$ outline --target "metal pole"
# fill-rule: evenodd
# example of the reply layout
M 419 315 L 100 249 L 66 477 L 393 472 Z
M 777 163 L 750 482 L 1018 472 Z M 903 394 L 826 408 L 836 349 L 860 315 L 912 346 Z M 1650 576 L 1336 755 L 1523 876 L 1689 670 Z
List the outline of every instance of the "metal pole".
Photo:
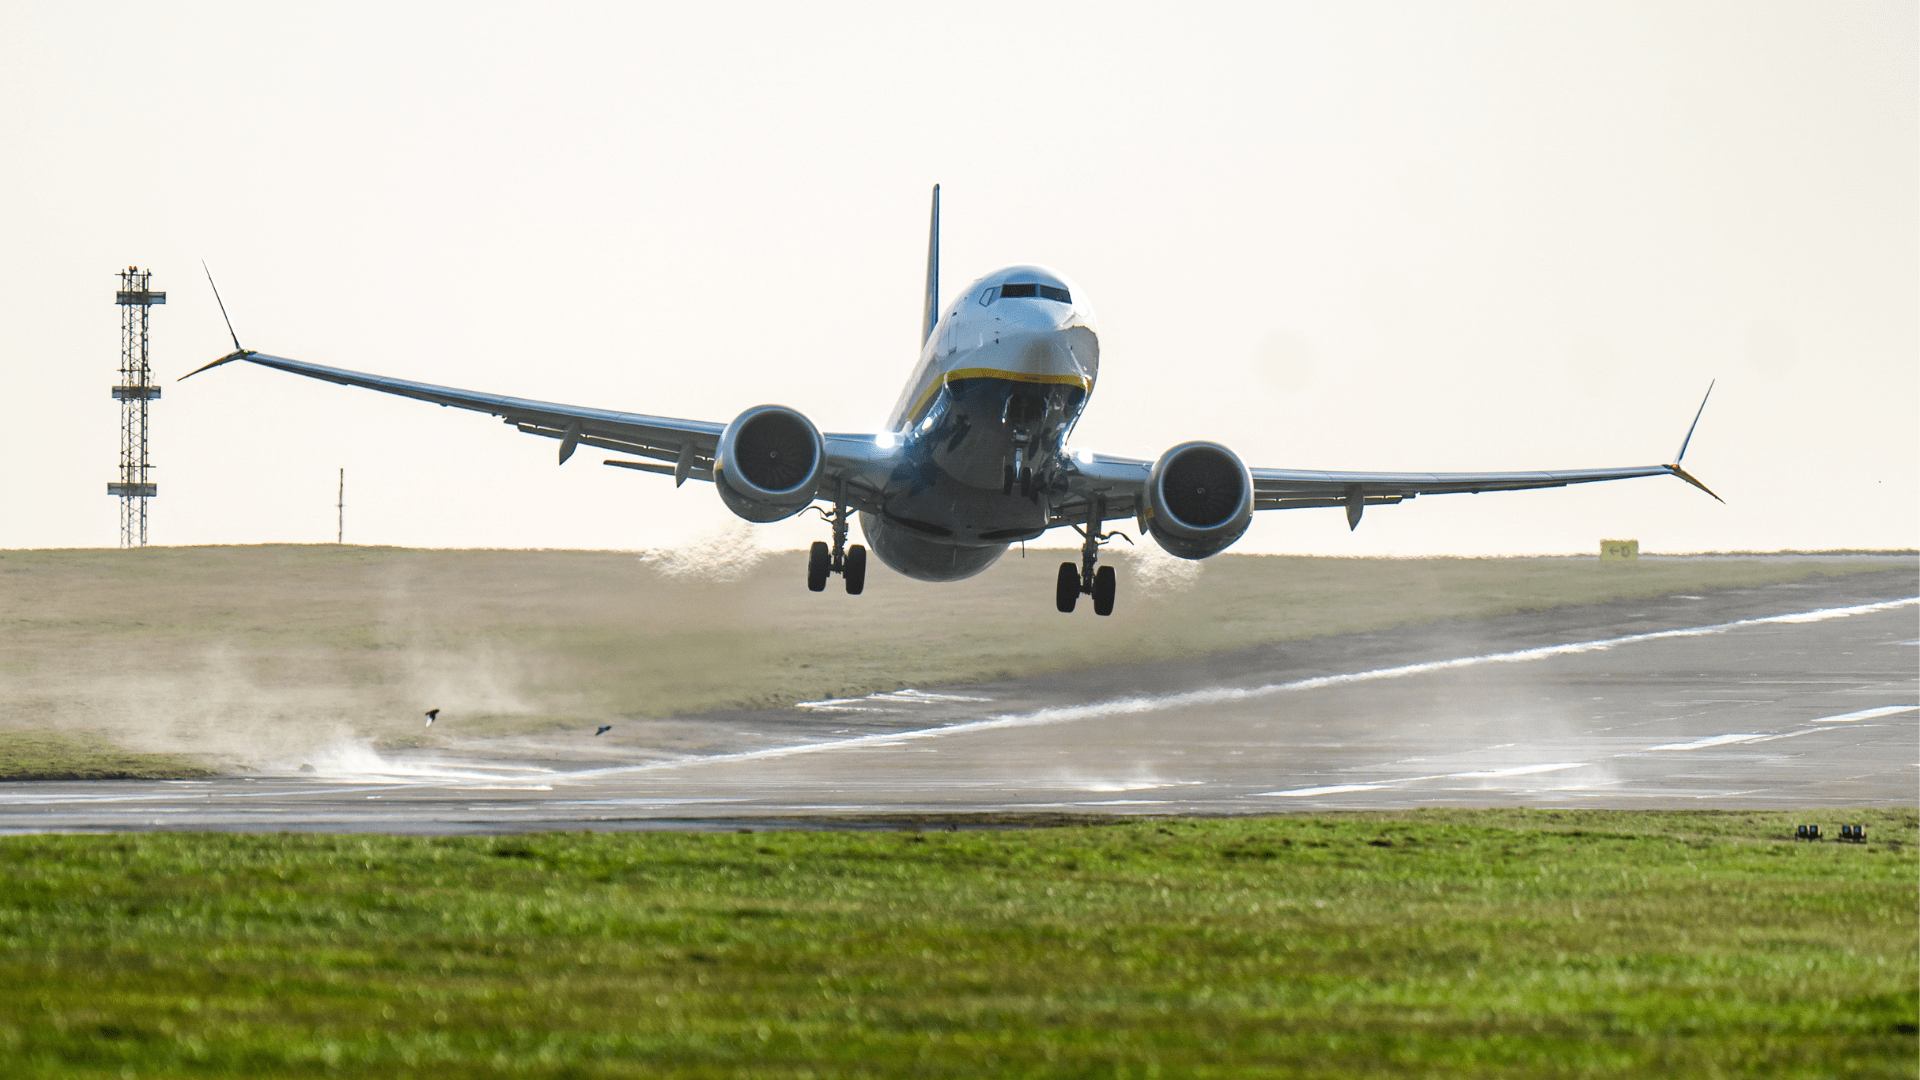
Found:
M 147 544 L 147 500 L 158 493 L 150 473 L 148 433 L 148 403 L 160 396 L 160 389 L 151 380 L 148 333 L 150 306 L 165 303 L 166 293 L 151 290 L 151 273 L 132 266 L 120 272 L 120 286 L 115 303 L 122 307 L 122 350 L 119 385 L 114 386 L 111 396 L 122 403 L 119 481 L 108 485 L 109 494 L 120 498 L 120 544 L 122 548 L 143 547 Z
M 337 503 L 337 529 L 336 544 L 343 544 L 344 530 L 344 467 L 339 469 L 339 485 Z

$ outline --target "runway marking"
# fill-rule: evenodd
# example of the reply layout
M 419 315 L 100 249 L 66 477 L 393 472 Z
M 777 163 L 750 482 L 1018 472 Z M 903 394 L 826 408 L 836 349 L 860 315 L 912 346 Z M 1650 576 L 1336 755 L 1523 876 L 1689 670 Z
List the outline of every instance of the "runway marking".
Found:
M 1690 742 L 1665 744 L 1648 747 L 1647 751 L 1684 751 L 1729 744 L 1749 742 L 1766 737 L 1764 733 L 1743 733 L 1739 734 L 1727 734 L 1699 739 Z
M 1920 705 L 1901 705 L 1874 708 L 1847 713 L 1815 718 L 1805 722 L 1812 724 L 1849 722 L 1895 715 L 1906 712 L 1920 710 Z
M 1378 790 L 1391 786 L 1440 779 L 1496 778 L 1535 774 L 1584 767 L 1590 763 L 1572 762 L 1524 766 L 1501 769 L 1403 778 L 1360 784 L 1334 785 L 1254 793 L 1253 796 L 1303 797 Z M 1688 742 L 1664 744 L 1648 747 L 1643 751 L 1610 755 L 1617 758 L 1653 751 L 1684 751 L 1728 745 L 1751 744 L 1790 738 L 1837 729 L 1830 726 L 1809 726 L 1783 733 L 1733 733 L 1701 738 Z M 1817 725 L 1827 721 L 1855 721 L 1875 718 L 1916 710 L 1917 706 L 1890 706 L 1817 719 L 1807 723 Z M 1695 798 L 1727 797 L 1715 794 Z
M 1809 727 L 1783 733 L 1769 735 L 1749 740 L 1750 743 L 1757 743 L 1789 738 L 1825 731 L 1836 730 L 1830 727 Z
M 650 797 L 646 798 L 613 798 L 574 800 L 557 800 L 543 805 L 554 806 L 600 807 L 639 806 L 649 807 L 723 803 L 737 803 L 750 801 L 744 798 L 695 798 Z
M 897 691 L 880 692 L 857 698 L 835 699 L 796 703 L 795 707 L 817 711 L 858 712 L 887 712 L 892 710 L 868 707 L 872 703 L 927 704 L 952 703 L 989 703 L 993 698 L 933 693 L 908 688 Z
M 1334 785 L 1253 793 L 1252 797 L 1298 797 L 1377 790 L 1391 786 L 1436 780 L 1473 779 L 1489 779 L 1528 775 L 1588 767 L 1589 762 L 1560 762 L 1446 774 L 1437 774 L 1389 779 L 1358 784 Z
M 1571 762 L 1534 765 L 1492 770 L 1467 772 L 1451 774 L 1443 778 L 1495 778 L 1526 775 L 1586 767 L 1589 763 L 1583 762 Z
M 1645 633 L 1326 676 L 1246 688 L 1222 687 L 1150 697 L 1133 697 L 998 716 L 937 727 L 699 757 L 694 757 L 570 773 L 566 779 L 593 779 L 704 764 L 726 764 L 765 760 L 867 746 L 878 742 L 923 739 L 1018 727 L 1041 726 L 1111 716 L 1147 713 L 1183 707 L 1243 702 L 1286 693 L 1448 671 L 1496 663 L 1519 663 L 1607 650 L 1620 646 L 1677 638 L 1711 636 L 1734 630 L 1779 624 L 1806 624 L 1920 605 L 1920 596 L 1897 600 L 1732 621 L 1718 624 Z M 831 699 L 813 705 L 860 701 L 866 699 Z
M 883 692 L 868 696 L 876 700 L 891 700 L 941 702 L 989 702 L 993 700 L 989 697 L 945 694 L 926 692 L 911 688 L 907 688 L 896 692 Z

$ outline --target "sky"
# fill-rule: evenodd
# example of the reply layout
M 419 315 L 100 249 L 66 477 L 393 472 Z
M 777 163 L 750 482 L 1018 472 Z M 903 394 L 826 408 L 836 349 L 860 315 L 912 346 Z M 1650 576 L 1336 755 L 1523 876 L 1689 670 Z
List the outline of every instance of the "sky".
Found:
M 1100 320 L 1102 372 L 1075 444 L 1145 458 L 1192 437 L 1221 441 L 1253 466 L 1436 471 L 1620 466 L 1670 462 L 1710 380 L 1719 380 L 1685 462 L 1726 504 L 1668 477 L 1531 493 L 1440 496 L 1371 511 L 1351 534 L 1339 509 L 1260 514 L 1236 551 L 1346 555 L 1592 553 L 1601 538 L 1636 538 L 1650 552 L 1913 547 L 1920 543 L 1920 40 L 1913 3 L 1741 3 L 886 4 L 13 4 L 0 17 L 0 548 L 113 546 L 118 423 L 116 271 L 150 267 L 169 302 L 153 310 L 153 544 L 332 542 L 342 468 L 347 542 L 431 547 L 652 548 L 687 544 L 733 521 L 710 487 L 609 468 L 483 417 L 241 365 L 173 381 L 232 348 L 200 266 L 211 266 L 246 347 L 330 365 L 553 401 L 719 421 L 766 401 L 797 407 L 825 430 L 876 430 L 917 355 L 929 187 L 943 184 L 945 293 L 1003 264 L 1038 262 L 1066 273 Z M 827 538 L 819 521 L 800 518 L 754 530 L 773 548 Z

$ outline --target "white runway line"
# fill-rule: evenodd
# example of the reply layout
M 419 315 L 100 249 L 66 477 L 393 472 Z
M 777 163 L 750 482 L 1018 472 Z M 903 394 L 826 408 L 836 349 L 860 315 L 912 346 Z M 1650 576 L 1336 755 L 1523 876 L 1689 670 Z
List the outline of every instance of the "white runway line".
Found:
M 1356 784 L 1334 785 L 1252 793 L 1250 797 L 1300 797 L 1377 790 L 1391 786 L 1436 780 L 1467 779 L 1490 779 L 1530 775 L 1588 767 L 1589 762 L 1559 762 L 1486 770 L 1404 777 Z
M 1837 730 L 1831 727 L 1819 726 L 1817 727 L 1808 727 L 1788 732 L 1763 736 L 1747 740 L 1747 744 L 1759 743 L 1795 737 L 1814 733 Z
M 1104 717 L 1252 700 L 1279 694 L 1446 671 L 1497 663 L 1519 663 L 1606 650 L 1620 646 L 1675 638 L 1709 636 L 1733 630 L 1772 625 L 1812 623 L 1920 605 L 1920 596 L 1898 600 L 1733 621 L 1725 623 L 1662 631 L 1313 678 L 1249 688 L 1214 688 L 1159 696 L 1123 698 L 1082 705 L 1051 708 L 905 732 L 893 732 L 705 757 L 695 757 L 572 773 L 568 779 L 594 779 L 703 764 L 738 763 L 870 746 L 877 743 L 932 738 L 1006 728 L 1048 725 Z M 843 708 L 866 699 L 832 699 L 803 705 Z
M 1742 734 L 1727 734 L 1699 739 L 1690 742 L 1665 744 L 1648 747 L 1647 751 L 1684 751 L 1716 746 L 1754 741 L 1766 737 L 1764 733 L 1746 733 Z
M 1305 797 L 1377 790 L 1385 787 L 1440 779 L 1495 778 L 1527 775 L 1585 767 L 1591 763 L 1569 762 L 1450 774 L 1408 777 L 1358 784 L 1324 786 L 1255 793 L 1251 796 Z M 1701 738 L 1688 742 L 1663 744 L 1609 756 L 1616 758 L 1656 751 L 1685 751 L 1721 746 L 1760 743 L 1838 729 L 1828 726 L 1807 726 L 1788 732 L 1771 734 L 1755 733 L 1734 733 Z M 1891 706 L 1822 718 L 1807 723 L 1812 724 L 1838 720 L 1853 721 L 1882 717 L 1915 710 L 1915 706 Z M 1724 796 L 1712 795 L 1699 798 Z
M 853 712 L 883 712 L 898 711 L 871 707 L 876 704 L 892 703 L 899 704 L 976 703 L 990 702 L 992 698 L 934 693 L 909 688 L 896 691 L 880 692 L 857 698 L 835 699 L 795 703 L 796 708 L 818 711 Z
M 1920 710 L 1920 705 L 1898 705 L 1863 710 L 1855 712 L 1815 718 L 1805 722 L 1812 724 L 1847 722 L 1871 719 L 1899 714 L 1905 712 Z
M 1499 778 L 1528 775 L 1586 767 L 1590 763 L 1584 762 L 1565 762 L 1524 766 L 1492 770 L 1467 772 L 1451 774 L 1443 778 Z

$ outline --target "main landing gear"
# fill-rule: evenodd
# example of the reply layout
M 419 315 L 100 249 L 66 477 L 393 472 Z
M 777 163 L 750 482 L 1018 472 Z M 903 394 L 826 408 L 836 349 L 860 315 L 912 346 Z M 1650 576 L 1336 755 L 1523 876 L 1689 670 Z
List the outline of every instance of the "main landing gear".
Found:
M 1085 527 L 1073 526 L 1083 537 L 1082 557 L 1079 567 L 1071 562 L 1062 562 L 1058 572 L 1056 586 L 1056 606 L 1061 613 L 1072 613 L 1075 609 L 1078 597 L 1084 593 L 1092 596 L 1095 614 L 1101 616 L 1112 614 L 1117 588 L 1116 575 L 1113 566 L 1097 566 L 1099 546 L 1115 537 L 1132 541 L 1122 532 L 1101 533 L 1098 528 L 1105 518 L 1105 499 L 1096 495 L 1090 505 L 1088 522 Z
M 845 484 L 843 479 L 833 513 L 828 515 L 821 511 L 823 517 L 831 523 L 833 540 L 831 549 L 827 543 L 816 541 L 811 545 L 807 572 L 807 587 L 814 592 L 824 591 L 828 577 L 834 573 L 842 574 L 847 594 L 858 595 L 863 591 L 868 552 L 862 545 L 854 544 L 849 547 L 846 543 L 850 511 L 845 501 Z

